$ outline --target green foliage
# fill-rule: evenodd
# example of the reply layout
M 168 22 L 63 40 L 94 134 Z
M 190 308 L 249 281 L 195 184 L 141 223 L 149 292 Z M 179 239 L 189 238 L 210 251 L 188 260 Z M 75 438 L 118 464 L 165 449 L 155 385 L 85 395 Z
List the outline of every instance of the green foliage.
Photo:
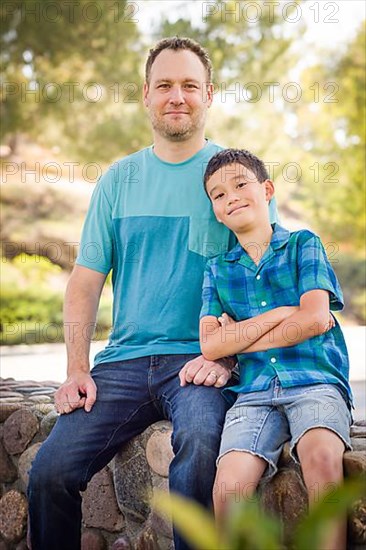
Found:
M 37 343 L 62 341 L 63 337 L 62 326 L 62 296 L 54 292 L 39 290 L 37 287 L 24 289 L 3 285 L 2 290 L 2 296 L 0 309 L 2 321 L 0 327 L 0 343 L 3 345 L 10 345 L 24 343 L 30 344 Z
M 365 90 L 365 22 L 363 22 L 355 38 L 337 55 L 325 53 L 321 64 L 305 69 L 302 75 L 305 93 L 301 102 L 293 105 L 292 109 L 298 120 L 298 133 L 295 139 L 293 150 L 295 160 L 307 169 L 301 182 L 301 188 L 297 198 L 301 204 L 309 213 L 308 218 L 316 230 L 339 242 L 352 244 L 355 250 L 364 249 L 365 241 L 365 180 L 364 176 L 365 156 L 365 107 L 366 103 Z
M 144 135 L 142 122 L 135 125 L 136 119 L 143 120 L 140 102 L 141 82 L 141 54 L 144 50 L 131 9 L 134 5 L 126 0 L 103 0 L 71 2 L 43 0 L 19 0 L 12 4 L 6 1 L 2 7 L 2 30 L 0 36 L 2 55 L 1 59 L 5 85 L 2 89 L 1 105 L 3 119 L 1 139 L 8 138 L 18 132 L 25 132 L 47 146 L 56 145 L 73 154 L 73 158 L 95 161 L 109 161 L 113 158 L 140 146 Z
M 332 265 L 340 282 L 343 291 L 346 308 L 346 312 L 352 313 L 360 324 L 366 324 L 366 313 L 365 309 L 366 297 L 365 285 L 366 277 L 366 265 L 361 250 L 357 256 L 356 253 L 344 253 L 336 254 Z
M 219 529 L 216 524 L 212 515 L 197 504 L 179 495 L 160 492 L 156 494 L 153 504 L 159 514 L 172 517 L 176 528 L 195 550 L 206 550 L 211 547 L 220 550 L 278 550 L 284 547 L 281 537 L 282 528 L 279 520 L 268 516 L 261 510 L 256 500 L 249 501 L 241 504 L 232 504 L 229 515 L 230 519 L 225 530 Z M 302 521 L 294 528 L 294 536 L 291 543 L 293 550 L 321 550 L 321 539 L 327 530 L 329 522 L 345 515 L 352 506 L 365 492 L 364 479 L 353 479 L 347 481 L 340 487 L 327 493 Z
M 28 255 L 23 253 L 10 260 L 2 257 L 1 270 L 2 279 L 0 313 L 1 322 L 0 327 L 0 345 L 47 343 L 62 342 L 64 338 L 63 333 L 63 301 L 65 282 L 62 268 L 54 264 L 47 258 L 35 255 Z M 98 314 L 97 327 L 95 333 L 95 339 L 102 340 L 108 337 L 111 324 L 111 305 L 110 286 L 108 284 L 102 297 Z

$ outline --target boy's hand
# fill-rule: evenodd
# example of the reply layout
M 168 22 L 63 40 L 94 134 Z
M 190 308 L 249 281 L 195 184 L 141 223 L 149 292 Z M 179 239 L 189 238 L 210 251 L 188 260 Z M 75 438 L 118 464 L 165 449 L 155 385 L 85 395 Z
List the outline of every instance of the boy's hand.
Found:
M 329 319 L 327 324 L 325 325 L 323 333 L 325 333 L 335 327 L 335 320 L 331 312 L 329 312 Z
M 179 373 L 180 385 L 184 386 L 190 383 L 197 385 L 213 386 L 218 388 L 224 386 L 231 377 L 231 371 L 236 362 L 234 358 L 222 359 L 219 361 L 208 361 L 201 355 L 186 363 Z

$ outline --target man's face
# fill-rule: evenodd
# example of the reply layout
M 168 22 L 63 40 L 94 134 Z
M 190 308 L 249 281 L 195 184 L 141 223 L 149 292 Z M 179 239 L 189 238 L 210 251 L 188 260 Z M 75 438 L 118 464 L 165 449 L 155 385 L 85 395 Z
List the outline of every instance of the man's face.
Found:
M 199 57 L 189 50 L 173 50 L 165 49 L 156 58 L 151 68 L 150 79 L 144 86 L 144 103 L 148 110 L 153 130 L 163 137 L 171 141 L 184 141 L 189 139 L 204 128 L 206 117 L 206 113 L 212 102 L 212 85 L 208 84 L 206 71 Z
M 215 215 L 217 219 L 235 232 L 239 232 L 244 229 L 247 229 L 266 221 L 269 217 L 268 202 L 274 193 L 273 183 L 269 180 L 260 183 L 253 172 L 239 163 L 234 163 L 223 167 L 214 173 L 207 182 L 206 187 L 212 203 Z

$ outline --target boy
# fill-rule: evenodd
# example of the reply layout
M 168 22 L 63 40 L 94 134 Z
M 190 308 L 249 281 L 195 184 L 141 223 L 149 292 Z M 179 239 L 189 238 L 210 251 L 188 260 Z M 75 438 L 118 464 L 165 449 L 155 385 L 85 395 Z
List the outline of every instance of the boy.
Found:
M 209 162 L 203 179 L 217 219 L 235 233 L 238 243 L 231 251 L 211 259 L 207 263 L 203 288 L 203 304 L 200 317 L 200 341 L 203 355 L 210 360 L 237 354 L 240 371 L 240 383 L 223 392 L 237 395 L 237 400 L 227 414 L 222 437 L 213 497 L 216 517 L 219 523 L 226 518 L 225 494 L 237 493 L 247 499 L 255 490 L 262 476 L 268 479 L 276 473 L 278 460 L 285 441 L 290 440 L 291 456 L 300 462 L 311 505 L 320 493 L 341 482 L 343 475 L 342 459 L 345 448 L 350 449 L 349 429 L 351 421 L 350 406 L 352 397 L 348 381 L 348 356 L 343 336 L 337 321 L 329 314 L 329 309 L 339 310 L 343 307 L 341 290 L 318 237 L 306 229 L 291 233 L 277 224 L 270 225 L 267 205 L 274 193 L 274 187 L 262 161 L 247 151 L 229 149 L 218 152 Z M 335 525 L 323 548 L 342 549 L 346 544 L 346 524 L 342 521 Z

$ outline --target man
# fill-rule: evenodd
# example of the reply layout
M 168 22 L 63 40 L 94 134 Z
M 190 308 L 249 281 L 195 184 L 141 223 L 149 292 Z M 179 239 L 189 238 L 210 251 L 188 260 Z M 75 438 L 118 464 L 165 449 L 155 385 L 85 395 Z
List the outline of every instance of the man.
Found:
M 207 506 L 211 506 L 211 492 L 215 474 L 215 463 L 227 406 L 219 390 L 230 379 L 233 360 L 207 361 L 199 354 L 198 325 L 204 264 L 209 256 L 228 250 L 234 244 L 229 230 L 216 222 L 202 187 L 202 177 L 208 161 L 220 148 L 204 138 L 204 129 L 207 111 L 212 104 L 211 64 L 206 52 L 190 39 L 169 38 L 161 41 L 150 52 L 147 62 L 143 97 L 152 125 L 154 145 L 119 161 L 108 170 L 95 189 L 84 227 L 79 255 L 68 285 L 65 300 L 65 323 L 74 329 L 66 332 L 68 359 L 68 378 L 55 395 L 56 408 L 61 415 L 51 434 L 38 453 L 31 472 L 29 490 L 31 540 L 34 550 L 72 550 L 80 548 L 81 503 L 80 490 L 84 490 L 92 476 L 109 462 L 122 445 L 160 419 L 172 420 L 174 457 L 170 469 L 170 488 Z M 90 338 L 85 339 L 85 328 L 95 322 L 100 294 L 107 275 L 112 268 L 114 292 L 113 330 L 108 347 L 96 356 L 93 371 L 89 369 Z M 187 548 L 185 542 L 175 533 L 175 547 L 179 550 Z

